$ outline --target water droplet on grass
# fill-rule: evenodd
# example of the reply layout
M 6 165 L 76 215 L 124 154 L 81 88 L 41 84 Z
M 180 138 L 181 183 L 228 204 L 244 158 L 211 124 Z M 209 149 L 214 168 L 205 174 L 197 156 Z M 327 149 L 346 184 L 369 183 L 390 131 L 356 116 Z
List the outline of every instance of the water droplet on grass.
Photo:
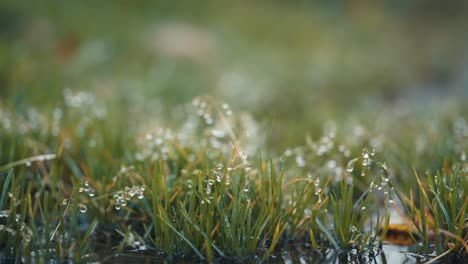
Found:
M 315 187 L 318 187 L 320 182 L 320 179 L 318 178 L 314 180 L 314 183 Z
M 367 167 L 371 165 L 372 163 L 371 159 L 367 158 L 364 158 L 362 162 L 362 165 Z
M 367 159 L 368 157 L 369 159 L 369 154 L 367 149 L 365 149 L 367 148 L 363 149 L 362 153 L 361 153 L 363 158 Z
M 85 213 L 87 210 L 87 206 L 82 204 L 80 204 L 79 203 L 78 208 L 81 213 Z
M 350 160 L 347 165 L 346 171 L 350 173 L 354 171 L 354 167 L 356 162 L 358 159 L 356 158 L 351 160 Z
M 248 156 L 245 152 L 241 152 L 241 155 L 240 155 L 243 160 L 245 160 L 249 157 Z
M 329 160 L 327 163 L 328 168 L 333 169 L 337 166 L 337 164 L 335 160 Z
M 299 155 L 297 155 L 295 161 L 296 159 L 296 162 L 299 168 L 300 167 L 304 167 L 306 164 L 305 160 L 304 160 L 303 156 Z

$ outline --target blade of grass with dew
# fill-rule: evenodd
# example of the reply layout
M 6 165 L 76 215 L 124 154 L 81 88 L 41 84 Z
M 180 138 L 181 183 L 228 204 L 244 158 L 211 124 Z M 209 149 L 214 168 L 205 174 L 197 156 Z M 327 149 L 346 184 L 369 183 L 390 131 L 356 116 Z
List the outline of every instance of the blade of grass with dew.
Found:
M 12 162 L 2 166 L 0 166 L 0 172 L 6 170 L 11 169 L 18 166 L 27 164 L 32 162 L 48 160 L 51 160 L 56 158 L 56 154 L 42 154 L 44 155 L 40 155 L 27 158 Z

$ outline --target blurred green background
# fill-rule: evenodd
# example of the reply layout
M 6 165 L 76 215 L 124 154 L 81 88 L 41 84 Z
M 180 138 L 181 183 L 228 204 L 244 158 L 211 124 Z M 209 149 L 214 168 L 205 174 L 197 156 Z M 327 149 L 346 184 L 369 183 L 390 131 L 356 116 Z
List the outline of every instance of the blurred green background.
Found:
M 64 89 L 68 88 L 74 91 L 90 91 L 115 114 L 108 117 L 117 119 L 123 127 L 155 118 L 166 120 L 182 120 L 186 106 L 196 96 L 211 95 L 230 104 L 233 110 L 249 112 L 264 125 L 270 146 L 277 149 L 304 142 L 304 134 L 320 130 L 326 120 L 342 120 L 351 115 L 364 113 L 370 117 L 403 101 L 419 105 L 422 109 L 438 107 L 441 100 L 458 103 L 465 115 L 468 95 L 468 1 L 192 1 L 7 1 L 0 2 L 0 103 L 19 110 L 23 105 L 52 110 L 62 104 Z

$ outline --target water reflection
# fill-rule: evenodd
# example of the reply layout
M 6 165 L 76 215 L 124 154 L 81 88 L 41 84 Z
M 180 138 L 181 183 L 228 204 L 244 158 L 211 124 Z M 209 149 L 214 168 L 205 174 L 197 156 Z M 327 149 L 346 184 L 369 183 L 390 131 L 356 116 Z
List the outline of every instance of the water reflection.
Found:
M 407 254 L 407 247 L 388 245 L 384 245 L 382 250 L 360 254 L 355 254 L 352 252 L 339 252 L 335 250 L 313 251 L 309 244 L 294 244 L 286 247 L 276 254 L 263 261 L 258 256 L 247 260 L 231 260 L 221 259 L 215 260 L 215 263 L 235 262 L 244 263 L 262 263 L 285 264 L 333 264 L 356 263 L 372 263 L 376 264 L 399 263 L 411 264 L 418 263 L 418 259 L 413 255 Z M 124 253 L 110 253 L 99 256 L 95 254 L 88 255 L 87 261 L 100 260 L 110 263 L 171 263 L 175 262 L 180 263 L 205 263 L 201 260 L 196 260 L 193 258 L 181 256 L 169 257 L 157 253 L 153 251 L 129 251 Z

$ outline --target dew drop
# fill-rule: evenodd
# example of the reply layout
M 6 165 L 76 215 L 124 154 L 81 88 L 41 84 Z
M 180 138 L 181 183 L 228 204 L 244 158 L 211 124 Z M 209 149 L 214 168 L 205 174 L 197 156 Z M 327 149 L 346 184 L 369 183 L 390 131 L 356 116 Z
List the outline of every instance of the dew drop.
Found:
M 218 164 L 217 165 L 217 170 L 222 170 L 224 166 L 222 166 L 224 165 L 220 163 Z
M 347 165 L 346 170 L 346 171 L 350 173 L 354 171 L 354 168 L 356 161 L 359 159 L 355 158 L 351 160 L 350 160 Z
M 315 187 L 318 187 L 320 183 L 320 179 L 318 177 L 315 181 L 314 179 L 314 183 Z
M 305 160 L 304 160 L 303 156 L 299 155 L 297 155 L 295 160 L 296 160 L 297 165 L 300 167 L 304 167 L 306 164 Z
M 362 205 L 361 210 L 365 210 L 366 208 L 367 207 L 363 206 Z
M 245 160 L 248 158 L 248 155 L 244 152 L 241 153 L 241 157 L 244 161 Z
M 371 165 L 372 163 L 371 159 L 367 158 L 364 158 L 362 162 L 362 165 L 367 167 Z
M 364 148 L 361 153 L 362 157 L 366 159 L 369 158 L 369 152 L 367 148 Z
M 26 161 L 25 164 L 28 168 L 29 167 L 31 166 L 31 161 Z
M 80 204 L 79 203 L 78 208 L 81 213 L 85 213 L 87 210 L 87 209 L 86 205 Z

